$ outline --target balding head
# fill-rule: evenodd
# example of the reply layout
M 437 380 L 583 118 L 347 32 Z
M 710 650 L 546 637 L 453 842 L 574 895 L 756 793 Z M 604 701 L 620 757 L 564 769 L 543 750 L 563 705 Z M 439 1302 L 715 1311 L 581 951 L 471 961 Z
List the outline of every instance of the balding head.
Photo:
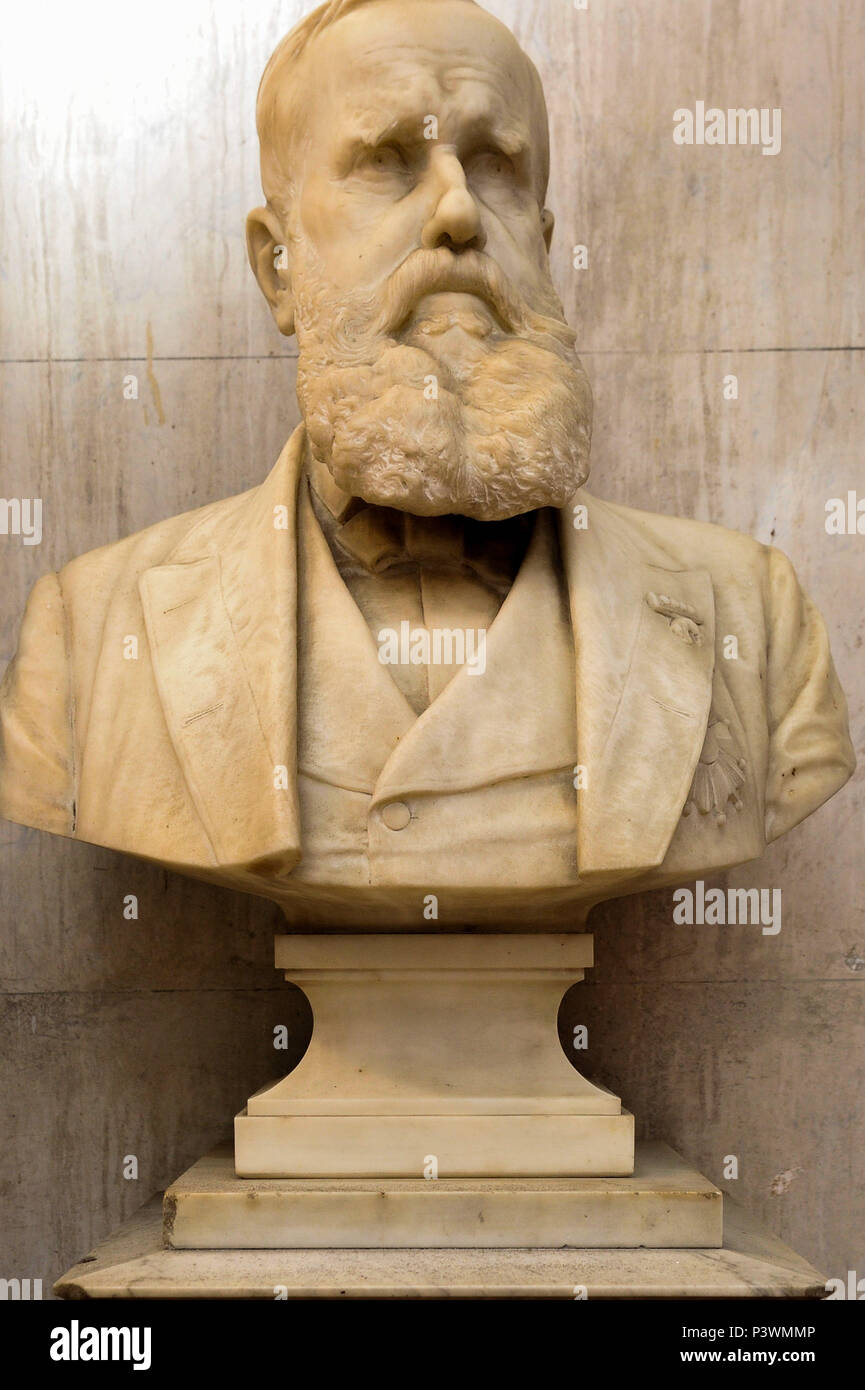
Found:
M 355 12 L 384 4 L 404 4 L 406 0 L 326 0 L 283 37 L 268 60 L 259 85 L 256 106 L 256 122 L 259 141 L 262 188 L 269 203 L 284 212 L 290 200 L 296 183 L 298 170 L 293 155 L 295 147 L 303 144 L 304 113 L 307 107 L 307 82 L 314 81 L 315 41 L 340 20 Z M 546 194 L 549 172 L 549 141 L 547 112 L 541 79 L 532 61 L 520 51 L 534 110 L 533 131 L 536 144 L 536 184 L 538 201 L 542 204 Z M 502 31 L 506 27 L 485 11 L 481 11 L 489 24 Z M 451 4 L 454 0 L 422 0 L 431 5 Z M 478 10 L 476 0 L 457 0 Z

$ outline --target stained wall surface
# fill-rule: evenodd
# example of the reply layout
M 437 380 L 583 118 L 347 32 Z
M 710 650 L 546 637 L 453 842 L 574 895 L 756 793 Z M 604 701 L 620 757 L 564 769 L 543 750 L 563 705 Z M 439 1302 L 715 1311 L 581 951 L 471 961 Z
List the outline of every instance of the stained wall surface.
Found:
M 534 57 L 546 84 L 553 139 L 554 273 L 597 395 L 593 490 L 629 504 L 720 522 L 781 546 L 826 615 L 860 753 L 863 727 L 862 607 L 865 536 L 826 534 L 826 499 L 865 492 L 865 327 L 863 317 L 865 4 L 861 1 L 637 0 L 489 0 Z M 98 0 L 57 10 L 47 27 L 34 6 L 4 12 L 0 237 L 0 494 L 44 499 L 44 539 L 37 547 L 0 535 L 0 668 L 13 655 L 24 600 L 37 577 L 83 551 L 260 481 L 296 421 L 293 345 L 278 337 L 245 263 L 244 214 L 260 200 L 253 109 L 258 76 L 275 42 L 309 6 L 284 0 L 157 0 L 134 14 Z M 307 1004 L 271 967 L 273 907 L 171 875 L 142 862 L 5 823 L 0 824 L 0 987 L 2 1276 L 52 1279 L 217 1139 L 249 1093 L 291 1063 L 310 1028 Z M 607 904 L 595 913 L 597 969 L 568 995 L 560 1020 L 566 1042 L 578 1021 L 590 1028 L 583 1068 L 619 1091 L 647 1134 L 666 1139 L 830 1276 L 865 1275 L 862 1071 L 865 1053 L 861 774 L 834 801 L 728 882 L 783 889 L 783 930 L 675 926 L 669 892 Z M 696 105 L 781 109 L 782 149 L 674 144 L 673 112 Z M 273 1051 L 276 1024 L 289 1026 L 290 1052 Z M 123 916 L 128 895 L 138 898 L 138 920 Z

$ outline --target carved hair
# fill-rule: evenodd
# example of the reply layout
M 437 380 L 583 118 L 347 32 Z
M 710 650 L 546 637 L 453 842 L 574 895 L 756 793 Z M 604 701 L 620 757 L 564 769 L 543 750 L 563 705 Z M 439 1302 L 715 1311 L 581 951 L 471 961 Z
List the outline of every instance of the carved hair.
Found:
M 280 126 L 291 129 L 300 115 L 299 109 L 292 108 L 292 76 L 313 40 L 337 21 L 355 10 L 372 3 L 386 3 L 386 0 L 327 0 L 283 37 L 268 60 L 259 85 L 256 104 L 256 122 L 260 146 L 260 162 L 262 187 L 269 204 L 282 210 L 293 193 L 292 176 L 280 154 L 285 148 L 285 139 L 277 139 Z M 540 77 L 530 59 L 525 56 L 546 131 L 546 106 Z M 549 171 L 549 148 L 546 139 L 539 160 L 542 185 L 539 202 L 545 194 Z M 479 8 L 476 0 L 460 0 Z

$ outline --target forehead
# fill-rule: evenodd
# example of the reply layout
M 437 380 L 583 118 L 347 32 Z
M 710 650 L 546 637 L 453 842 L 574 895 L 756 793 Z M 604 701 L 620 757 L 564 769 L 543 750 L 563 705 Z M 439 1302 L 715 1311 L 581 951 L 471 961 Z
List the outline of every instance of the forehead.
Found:
M 508 29 L 482 9 L 459 0 L 382 0 L 349 13 L 319 36 L 309 48 L 300 74 L 301 92 L 308 135 L 339 139 L 353 133 L 365 139 L 378 139 L 392 123 L 434 115 L 451 126 L 482 121 L 512 132 L 513 139 L 532 145 L 546 139 L 546 120 L 527 58 Z

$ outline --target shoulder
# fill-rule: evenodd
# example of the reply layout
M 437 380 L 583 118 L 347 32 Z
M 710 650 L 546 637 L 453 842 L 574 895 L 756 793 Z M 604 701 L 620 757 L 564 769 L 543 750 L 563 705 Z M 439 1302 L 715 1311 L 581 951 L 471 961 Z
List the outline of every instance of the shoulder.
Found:
M 688 568 L 704 568 L 721 578 L 745 571 L 762 577 L 779 551 L 758 541 L 750 535 L 716 523 L 638 509 L 591 496 L 581 491 L 578 498 L 587 504 L 589 523 L 622 531 L 633 541 L 657 552 L 659 559 L 665 556 L 670 564 Z
M 289 506 L 297 486 L 303 455 L 303 434 L 300 428 L 291 435 L 272 469 L 256 487 L 158 522 L 127 537 L 77 556 L 61 569 L 57 577 L 69 612 L 90 617 L 95 622 L 114 598 L 136 597 L 140 576 L 151 567 L 172 563 L 183 564 L 210 553 L 229 551 L 255 544 L 254 537 L 265 515 L 273 525 L 271 503 Z
M 716 523 L 642 510 L 602 500 L 581 492 L 576 497 L 587 505 L 587 524 L 600 530 L 605 545 L 670 570 L 704 571 L 710 575 L 717 605 L 730 607 L 744 619 L 771 626 L 777 608 L 791 603 L 800 593 L 795 571 L 789 558 L 775 546 L 765 544 L 747 534 Z
M 172 556 L 200 535 L 203 549 L 207 546 L 209 535 L 217 533 L 258 489 L 254 489 L 160 521 L 129 536 L 77 556 L 59 570 L 57 578 L 64 601 L 78 610 L 103 608 L 114 594 L 137 589 L 138 580 L 147 569 L 168 562 Z

